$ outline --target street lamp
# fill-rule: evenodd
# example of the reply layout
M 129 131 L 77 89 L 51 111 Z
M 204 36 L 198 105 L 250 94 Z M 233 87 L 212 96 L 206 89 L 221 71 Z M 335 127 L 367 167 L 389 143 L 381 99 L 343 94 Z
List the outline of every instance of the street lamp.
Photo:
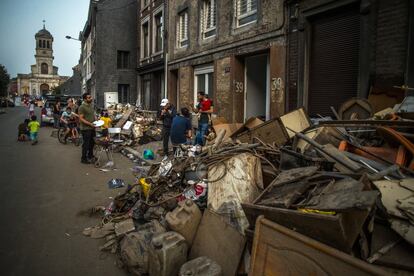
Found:
M 74 38 L 68 35 L 65 36 L 66 39 L 70 39 L 78 41 L 82 41 L 81 40 Z

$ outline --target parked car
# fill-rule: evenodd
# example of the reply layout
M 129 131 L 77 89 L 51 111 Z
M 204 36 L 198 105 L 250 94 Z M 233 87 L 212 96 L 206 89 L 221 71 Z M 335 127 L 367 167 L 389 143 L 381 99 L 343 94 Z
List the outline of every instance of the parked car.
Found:
M 9 99 L 3 98 L 1 98 L 0 101 L 0 107 L 15 107 L 15 106 L 14 102 Z
M 41 125 L 45 125 L 52 124 L 54 123 L 53 112 L 53 107 L 56 102 L 56 99 L 46 99 L 46 100 L 41 111 Z M 62 112 L 66 107 L 67 105 L 67 102 L 61 99 L 61 108 Z

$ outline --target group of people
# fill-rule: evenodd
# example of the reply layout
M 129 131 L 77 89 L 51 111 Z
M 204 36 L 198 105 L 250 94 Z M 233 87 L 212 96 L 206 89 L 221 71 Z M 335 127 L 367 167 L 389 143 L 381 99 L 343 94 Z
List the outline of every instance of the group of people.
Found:
M 192 127 L 190 109 L 185 107 L 181 108 L 180 113 L 177 113 L 176 108 L 170 103 L 168 99 L 163 99 L 160 105 L 161 109 L 160 114 L 160 118 L 163 123 L 163 129 L 162 133 L 163 141 L 163 154 L 167 157 L 169 150 L 169 142 L 170 138 L 174 151 L 175 151 L 179 145 L 186 144 L 191 144 L 204 146 L 206 141 L 206 135 L 207 135 L 211 125 L 211 115 L 213 112 L 213 103 L 204 92 L 198 92 L 197 96 L 198 100 L 197 105 L 191 104 L 191 110 L 198 116 L 198 127 L 194 142 L 192 144 Z
M 37 119 L 36 115 L 32 115 L 29 119 L 25 119 L 18 127 L 18 141 L 27 141 L 29 138 L 31 142 L 32 140 L 32 145 L 36 145 L 38 142 L 38 133 L 40 128 L 40 124 L 37 120 Z
M 181 108 L 180 113 L 177 113 L 176 108 L 170 103 L 168 99 L 162 99 L 160 106 L 161 108 L 159 116 L 163 123 L 163 130 L 162 134 L 163 140 L 163 151 L 164 155 L 168 155 L 169 151 L 169 142 L 170 138 L 174 149 L 183 144 L 205 145 L 206 137 L 211 125 L 211 115 L 213 112 L 213 104 L 212 100 L 208 98 L 204 92 L 198 92 L 198 101 L 197 105 L 191 104 L 191 111 L 195 112 L 198 118 L 198 127 L 194 142 L 192 142 L 192 126 L 190 109 L 185 107 Z M 96 158 L 93 154 L 93 150 L 95 142 L 94 139 L 96 135 L 94 121 L 96 120 L 95 111 L 92 105 L 93 100 L 90 93 L 86 93 L 82 95 L 83 102 L 77 106 L 72 99 L 62 113 L 59 99 L 53 106 L 53 110 L 55 127 L 59 127 L 62 122 L 68 130 L 67 134 L 77 138 L 79 128 L 83 138 L 81 163 L 88 164 L 95 162 Z M 37 144 L 40 125 L 34 113 L 34 108 L 29 107 L 31 117 L 18 126 L 18 141 L 26 140 L 29 136 L 33 145 Z M 104 121 L 102 135 L 108 136 L 108 128 L 111 127 L 111 120 L 107 111 L 103 111 L 99 119 Z

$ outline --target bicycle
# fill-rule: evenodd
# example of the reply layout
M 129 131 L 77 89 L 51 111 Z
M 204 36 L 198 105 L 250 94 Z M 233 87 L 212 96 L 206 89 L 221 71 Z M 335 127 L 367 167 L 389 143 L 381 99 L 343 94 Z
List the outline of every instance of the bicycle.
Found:
M 81 137 L 79 133 L 78 136 L 79 137 L 73 138 L 71 137 L 71 133 L 70 129 L 66 126 L 60 126 L 60 128 L 58 130 L 58 138 L 59 142 L 66 145 L 68 140 L 77 146 L 79 146 L 81 143 Z

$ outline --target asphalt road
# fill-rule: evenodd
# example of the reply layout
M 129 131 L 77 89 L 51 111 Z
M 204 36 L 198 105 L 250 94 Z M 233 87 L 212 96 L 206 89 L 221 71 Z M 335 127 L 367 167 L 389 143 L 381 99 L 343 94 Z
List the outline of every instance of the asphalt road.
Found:
M 109 197 L 116 196 L 121 190 L 109 190 L 106 183 L 112 178 L 121 178 L 130 183 L 134 180 L 130 170 L 132 163 L 120 154 L 116 154 L 115 159 L 118 170 L 111 172 L 101 172 L 92 166 L 80 163 L 80 149 L 72 144 L 62 145 L 51 135 L 52 127 L 40 128 L 39 143 L 34 146 L 27 142 L 17 142 L 17 126 L 27 115 L 27 109 L 23 107 L 8 108 L 7 114 L 0 114 L 0 243 L 0 275 L 127 275 L 115 265 L 116 258 L 110 254 L 100 252 L 99 247 L 105 241 L 92 239 L 81 234 L 85 227 L 96 225 L 100 218 L 90 216 L 88 210 L 97 205 L 105 205 L 110 201 Z

